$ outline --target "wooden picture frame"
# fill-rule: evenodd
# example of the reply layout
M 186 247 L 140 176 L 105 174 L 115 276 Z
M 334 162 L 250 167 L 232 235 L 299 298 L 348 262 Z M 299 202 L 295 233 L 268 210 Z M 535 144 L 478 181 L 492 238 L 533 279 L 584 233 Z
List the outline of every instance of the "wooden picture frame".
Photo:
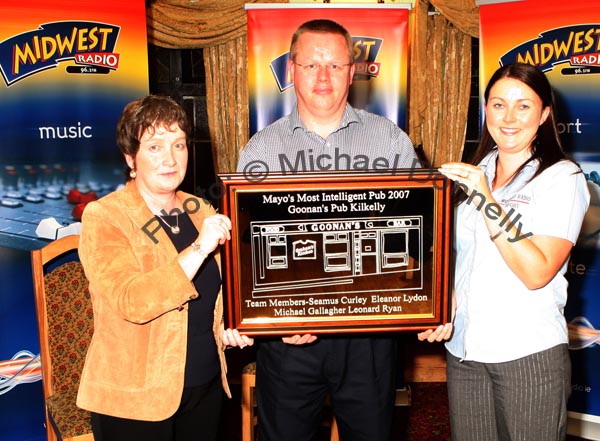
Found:
M 223 254 L 226 325 L 248 335 L 272 335 L 414 331 L 428 329 L 450 321 L 451 283 L 451 182 L 434 169 L 405 170 L 407 171 L 312 173 L 270 175 L 262 181 L 251 180 L 242 174 L 220 174 L 219 179 L 222 186 L 222 211 L 232 220 L 232 239 L 225 244 Z

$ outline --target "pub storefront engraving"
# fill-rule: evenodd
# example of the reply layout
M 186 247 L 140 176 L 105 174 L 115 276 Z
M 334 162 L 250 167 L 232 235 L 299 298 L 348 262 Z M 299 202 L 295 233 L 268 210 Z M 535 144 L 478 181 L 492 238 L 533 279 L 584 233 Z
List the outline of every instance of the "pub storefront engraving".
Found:
M 233 239 L 225 250 L 227 307 L 229 324 L 249 334 L 272 334 L 381 331 L 427 328 L 447 317 L 448 296 L 448 218 L 448 207 L 448 183 L 438 174 L 424 182 L 414 181 L 406 177 L 377 175 L 374 179 L 362 176 L 297 178 L 272 178 L 255 185 L 229 177 L 224 182 L 227 191 L 224 200 L 225 213 L 233 219 Z

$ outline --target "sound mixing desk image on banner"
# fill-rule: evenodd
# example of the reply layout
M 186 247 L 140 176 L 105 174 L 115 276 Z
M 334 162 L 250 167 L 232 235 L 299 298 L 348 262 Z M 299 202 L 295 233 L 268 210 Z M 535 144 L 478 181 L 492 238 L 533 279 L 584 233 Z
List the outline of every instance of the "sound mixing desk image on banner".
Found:
M 39 356 L 39 344 L 33 290 L 30 252 L 43 247 L 59 237 L 79 233 L 81 216 L 86 204 L 114 190 L 125 182 L 125 167 L 115 142 L 116 123 L 126 103 L 148 93 L 148 70 L 145 4 L 139 0 L 129 2 L 57 0 L 53 2 L 5 0 L 0 4 L 0 169 L 0 346 L 0 440 L 45 440 L 44 415 Z

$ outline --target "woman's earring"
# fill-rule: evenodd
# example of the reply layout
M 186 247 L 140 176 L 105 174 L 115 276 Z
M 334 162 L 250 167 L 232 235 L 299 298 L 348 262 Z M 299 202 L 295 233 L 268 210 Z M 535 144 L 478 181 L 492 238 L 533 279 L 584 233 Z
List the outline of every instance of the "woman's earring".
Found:
M 135 179 L 137 175 L 135 170 L 133 169 L 131 169 L 129 175 L 131 179 Z

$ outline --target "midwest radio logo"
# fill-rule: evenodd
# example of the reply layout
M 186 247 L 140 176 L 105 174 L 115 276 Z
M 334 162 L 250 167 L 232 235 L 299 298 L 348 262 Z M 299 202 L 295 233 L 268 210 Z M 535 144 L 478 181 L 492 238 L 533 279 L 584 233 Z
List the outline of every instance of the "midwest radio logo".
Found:
M 355 71 L 354 80 L 367 80 L 378 77 L 380 70 L 380 63 L 376 61 L 380 51 L 383 40 L 378 38 L 359 36 L 352 37 L 353 44 Z M 270 67 L 281 93 L 282 92 L 294 85 L 288 71 L 289 51 L 273 60 L 270 64 Z
M 59 63 L 73 60 L 77 65 L 67 66 L 67 73 L 88 74 L 106 74 L 119 68 L 119 54 L 114 52 L 120 31 L 119 26 L 102 23 L 86 21 L 62 21 L 42 24 L 37 30 L 29 31 L 16 35 L 0 42 L 0 70 L 7 86 L 30 76 L 46 70 L 58 67 Z
M 510 50 L 500 58 L 500 64 L 503 65 L 515 62 L 522 62 L 531 64 L 536 66 L 545 72 L 553 69 L 557 66 L 568 63 L 569 67 L 565 66 L 561 70 L 561 74 L 566 75 L 595 74 L 600 73 L 600 24 L 582 24 L 553 29 L 542 33 L 536 38 L 522 44 Z

